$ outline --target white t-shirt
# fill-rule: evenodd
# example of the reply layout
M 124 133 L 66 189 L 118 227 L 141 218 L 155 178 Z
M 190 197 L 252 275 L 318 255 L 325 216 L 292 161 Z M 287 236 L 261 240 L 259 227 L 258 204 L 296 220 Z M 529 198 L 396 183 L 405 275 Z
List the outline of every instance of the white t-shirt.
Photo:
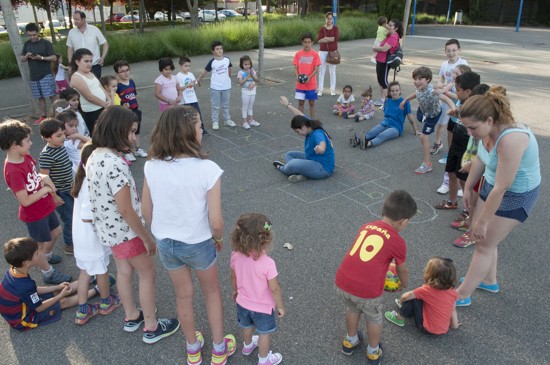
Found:
M 65 148 L 69 156 L 69 158 L 72 164 L 73 171 L 76 172 L 79 164 L 80 162 L 80 151 L 78 148 L 79 144 L 80 146 L 81 141 L 77 139 L 73 140 L 69 139 L 65 139 L 64 144 Z
M 452 72 L 457 65 L 461 65 L 462 64 L 466 65 L 468 64 L 466 60 L 459 58 L 458 58 L 456 62 L 450 65 L 448 60 L 443 62 L 439 73 L 440 78 L 443 77 L 445 78 L 445 83 L 448 84 L 452 82 Z
M 135 182 L 131 173 L 129 166 L 125 164 L 121 157 L 112 152 L 105 152 L 97 150 L 92 153 L 88 160 L 86 167 L 89 190 L 94 226 L 102 244 L 112 247 L 136 237 L 137 235 L 127 224 L 118 210 L 115 201 L 115 195 L 124 187 L 128 185 L 130 188 L 132 206 L 144 224 L 144 221 L 141 215 L 141 203 L 138 196 Z
M 183 97 L 180 103 L 182 105 L 186 104 L 197 103 L 198 101 L 194 88 L 195 81 L 196 79 L 192 72 L 188 72 L 186 75 L 180 72 L 176 76 L 177 82 L 180 88 L 184 88 L 183 93 Z
M 73 48 L 76 52 L 77 49 L 86 48 L 92 52 L 93 57 L 92 64 L 95 65 L 97 64 L 101 55 L 99 46 L 107 42 L 106 39 L 98 28 L 92 25 L 87 24 L 84 33 L 83 33 L 76 27 L 70 30 L 68 34 L 66 45 Z
M 215 163 L 209 160 L 192 158 L 181 158 L 171 161 L 150 160 L 145 163 L 144 171 L 150 191 L 153 204 L 153 208 L 151 230 L 158 241 L 168 238 L 189 244 L 196 244 L 204 241 L 212 237 L 209 221 L 206 196 L 223 174 L 223 170 Z
M 58 66 L 58 70 L 55 77 L 55 81 L 61 81 L 66 80 L 65 74 L 65 70 L 63 69 L 63 65 L 59 64 Z
M 86 124 L 81 114 L 78 110 L 73 110 L 75 113 L 77 117 L 78 122 L 77 127 L 77 133 L 78 133 L 87 137 L 90 137 L 90 134 Z
M 224 56 L 223 59 L 219 60 L 212 58 L 208 63 L 205 68 L 206 71 L 211 72 L 211 83 L 210 88 L 213 90 L 217 90 L 222 91 L 231 89 L 231 80 L 229 74 L 229 69 L 232 65 L 230 59 Z
M 242 69 L 238 71 L 237 78 L 239 82 L 244 79 L 248 79 L 243 84 L 241 88 L 243 96 L 244 95 L 255 95 L 256 93 L 256 86 L 255 86 L 251 89 L 249 88 L 252 83 L 254 83 L 254 81 L 252 78 L 248 78 L 249 74 L 255 75 L 257 73 L 256 72 L 252 67 L 248 72 L 243 70 Z
M 351 94 L 349 98 L 347 99 L 346 100 L 344 94 L 342 94 L 338 97 L 337 101 L 338 103 L 343 104 L 350 104 L 356 101 L 353 95 Z

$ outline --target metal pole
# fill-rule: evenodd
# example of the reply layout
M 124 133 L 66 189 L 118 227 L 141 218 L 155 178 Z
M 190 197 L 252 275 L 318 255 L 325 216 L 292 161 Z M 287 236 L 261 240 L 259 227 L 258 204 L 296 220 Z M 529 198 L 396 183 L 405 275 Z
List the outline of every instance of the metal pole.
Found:
M 333 23 L 336 27 L 337 21 L 338 3 L 338 0 L 333 0 Z
M 518 15 L 516 26 L 516 32 L 519 32 L 519 28 L 521 20 L 522 11 L 523 5 L 523 0 L 520 1 L 520 6 L 519 10 Z
M 449 0 L 449 5 L 447 14 L 446 23 L 450 22 L 449 21 L 450 14 L 452 2 L 452 0 Z
M 416 10 L 417 2 L 418 1 L 414 0 L 413 11 L 412 24 L 411 31 L 411 35 L 414 35 L 415 22 L 416 14 Z
M 173 30 L 175 26 L 174 21 L 175 17 L 174 10 L 174 0 L 171 0 L 171 26 Z

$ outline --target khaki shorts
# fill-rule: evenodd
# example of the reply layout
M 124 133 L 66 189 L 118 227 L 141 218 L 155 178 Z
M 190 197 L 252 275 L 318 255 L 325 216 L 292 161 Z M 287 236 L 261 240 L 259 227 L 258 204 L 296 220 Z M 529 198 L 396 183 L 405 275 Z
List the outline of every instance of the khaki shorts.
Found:
M 367 322 L 377 324 L 382 324 L 382 296 L 375 298 L 370 299 L 362 298 L 355 296 L 336 288 L 338 292 L 340 297 L 343 299 L 346 306 L 346 310 L 355 313 L 359 314 L 364 313 L 367 321 Z

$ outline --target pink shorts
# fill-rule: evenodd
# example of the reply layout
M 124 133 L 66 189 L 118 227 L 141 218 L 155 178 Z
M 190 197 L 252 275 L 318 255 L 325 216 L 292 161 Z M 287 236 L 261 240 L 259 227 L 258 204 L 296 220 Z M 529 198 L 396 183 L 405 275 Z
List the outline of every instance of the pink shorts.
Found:
M 135 257 L 147 252 L 142 239 L 137 236 L 130 240 L 121 243 L 111 248 L 114 258 L 119 260 L 128 259 Z

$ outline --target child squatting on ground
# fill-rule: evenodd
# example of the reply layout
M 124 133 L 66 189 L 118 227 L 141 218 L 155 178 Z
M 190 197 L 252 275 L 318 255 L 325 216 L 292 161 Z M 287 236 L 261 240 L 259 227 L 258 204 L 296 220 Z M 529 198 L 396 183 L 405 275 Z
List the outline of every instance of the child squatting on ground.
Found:
M 286 312 L 278 279 L 278 274 L 275 262 L 268 254 L 272 247 L 273 234 L 272 229 L 272 224 L 265 215 L 257 213 L 248 213 L 240 216 L 231 235 L 233 253 L 230 260 L 233 297 L 237 305 L 237 319 L 242 331 L 244 343 L 242 354 L 249 356 L 258 346 L 258 365 L 274 365 L 282 363 L 282 354 L 270 352 L 270 343 L 271 335 L 276 329 L 275 315 L 282 318 Z M 259 335 L 253 335 L 255 331 Z
M 333 115 L 343 116 L 344 119 L 348 119 L 349 114 L 353 114 L 355 110 L 355 106 L 352 104 L 356 101 L 353 95 L 353 90 L 351 85 L 346 85 L 343 89 L 343 93 L 338 98 L 335 105 L 333 107 Z
M 348 118 L 353 119 L 357 122 L 361 121 L 366 119 L 367 120 L 373 117 L 376 109 L 374 105 L 374 101 L 372 99 L 372 89 L 369 85 L 369 88 L 363 91 L 362 96 L 361 108 L 355 113 L 348 113 Z
M 362 336 L 358 329 L 362 313 L 366 316 L 368 345 L 367 350 L 367 360 L 370 365 L 379 365 L 382 354 L 382 350 L 380 345 L 381 327 L 383 319 L 382 309 L 383 305 L 382 300 L 386 275 L 391 261 L 395 260 L 396 270 L 401 282 L 398 290 L 408 286 L 408 270 L 406 262 L 406 255 L 407 249 L 405 241 L 398 233 L 409 225 L 409 220 L 416 214 L 417 210 L 416 202 L 408 192 L 401 190 L 395 190 L 385 199 L 382 210 L 382 219 L 364 224 L 360 229 L 352 246 L 345 256 L 336 273 L 335 282 L 339 296 L 343 299 L 346 308 L 345 321 L 347 334 L 342 343 L 342 353 L 349 356 L 353 354 L 354 350 L 362 342 Z

